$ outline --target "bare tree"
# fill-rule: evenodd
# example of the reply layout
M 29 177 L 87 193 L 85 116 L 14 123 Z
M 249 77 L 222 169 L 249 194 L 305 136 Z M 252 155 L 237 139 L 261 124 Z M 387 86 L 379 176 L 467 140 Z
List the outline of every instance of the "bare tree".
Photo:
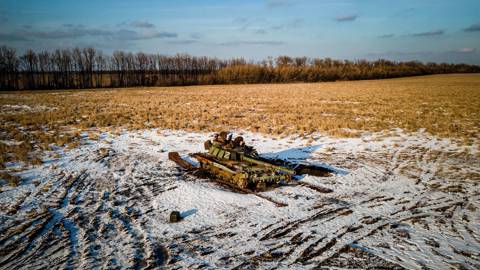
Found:
M 32 50 L 27 50 L 20 58 L 20 67 L 25 75 L 26 81 L 23 86 L 28 89 L 36 89 L 39 87 L 38 86 L 36 82 L 36 77 L 38 74 L 38 58 L 36 53 Z
M 84 88 L 92 88 L 93 86 L 93 82 L 94 72 L 93 74 L 95 63 L 96 51 L 94 48 L 88 47 L 90 48 L 84 48 L 83 51 L 84 71 L 85 69 L 84 80 Z
M 19 60 L 16 55 L 16 50 L 13 48 L 11 48 L 4 46 L 0 48 L 0 68 L 1 78 L 0 89 L 5 90 L 13 90 L 18 89 L 18 76 Z
M 353 61 L 299 57 L 280 56 L 257 62 L 247 61 L 243 58 L 234 58 L 227 60 L 221 60 L 210 57 L 197 57 L 186 54 L 178 54 L 171 56 L 139 52 L 135 54 L 116 50 L 112 55 L 107 55 L 91 47 L 82 49 L 78 48 L 61 50 L 36 52 L 29 50 L 17 58 L 15 49 L 2 46 L 0 50 L 0 90 L 33 89 L 54 89 L 144 86 L 167 85 L 214 84 L 223 83 L 256 83 L 289 82 L 299 81 L 308 82 L 386 78 L 405 76 L 461 72 L 480 72 L 480 66 L 461 64 L 443 64 L 429 63 L 425 64 L 417 61 L 397 62 L 381 59 L 375 61 L 357 60 Z

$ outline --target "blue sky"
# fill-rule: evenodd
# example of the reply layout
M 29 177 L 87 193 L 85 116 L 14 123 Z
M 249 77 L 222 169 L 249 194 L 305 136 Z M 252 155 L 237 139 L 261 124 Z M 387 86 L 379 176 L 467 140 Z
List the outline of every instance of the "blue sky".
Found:
M 138 51 L 167 54 L 183 53 L 212 56 L 221 58 L 240 57 L 255 60 L 287 54 L 293 56 L 326 57 L 341 59 L 370 59 L 385 58 L 395 60 L 413 60 L 443 62 L 462 62 L 480 64 L 480 0 L 400 0 L 396 1 L 384 0 L 245 0 L 241 1 L 221 0 L 188 1 L 118 0 L 89 1 L 59 0 L 0 0 L 0 44 L 17 48 L 20 53 L 29 47 L 35 50 L 92 46 L 109 53 L 115 50 Z

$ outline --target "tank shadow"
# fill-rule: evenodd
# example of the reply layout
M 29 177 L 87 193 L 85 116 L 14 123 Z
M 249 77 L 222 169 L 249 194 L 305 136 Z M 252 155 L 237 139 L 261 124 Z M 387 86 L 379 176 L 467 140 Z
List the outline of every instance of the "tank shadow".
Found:
M 336 174 L 345 175 L 349 174 L 349 171 L 344 169 L 338 168 L 335 167 L 323 162 L 309 160 L 314 152 L 321 148 L 321 145 L 311 145 L 313 146 L 299 147 L 284 150 L 277 152 L 272 152 L 262 153 L 260 156 L 267 159 L 274 160 L 280 160 L 287 163 L 292 165 L 299 164 L 304 164 L 322 168 L 324 168 Z
M 183 212 L 182 211 L 180 215 L 182 219 L 183 219 L 189 216 L 196 214 L 198 211 L 198 210 L 194 208 Z

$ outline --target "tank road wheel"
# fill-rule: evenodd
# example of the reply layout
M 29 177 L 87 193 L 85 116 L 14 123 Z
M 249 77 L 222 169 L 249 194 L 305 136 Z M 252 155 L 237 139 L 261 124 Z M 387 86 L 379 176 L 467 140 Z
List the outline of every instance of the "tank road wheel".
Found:
M 238 185 L 241 186 L 239 187 L 243 189 L 247 188 L 248 184 L 246 179 L 241 179 L 238 183 Z
M 261 181 L 263 182 L 257 182 L 256 187 L 256 191 L 262 191 L 266 190 L 267 186 L 265 182 Z
M 208 140 L 204 142 L 204 146 L 205 150 L 208 150 L 206 151 L 210 150 L 211 146 L 212 148 L 212 144 L 210 140 Z
M 235 175 L 234 180 L 235 184 L 239 187 L 243 189 L 246 189 L 248 187 L 248 183 L 247 178 L 244 174 L 237 174 L 239 175 Z

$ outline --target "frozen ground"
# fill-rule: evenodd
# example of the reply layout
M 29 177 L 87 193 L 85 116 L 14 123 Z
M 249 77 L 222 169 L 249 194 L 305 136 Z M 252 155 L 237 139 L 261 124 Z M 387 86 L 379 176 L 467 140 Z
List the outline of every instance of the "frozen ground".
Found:
M 318 136 L 312 139 L 291 138 L 279 139 L 257 134 L 243 134 L 248 144 L 254 145 L 265 156 L 327 164 L 338 172 L 329 178 L 305 176 L 300 180 L 333 189 L 334 193 L 320 193 L 301 186 L 287 186 L 263 193 L 289 206 L 279 207 L 254 195 L 235 194 L 205 179 L 195 179 L 180 170 L 166 158 L 169 151 L 178 151 L 185 158 L 188 152 L 203 151 L 203 141 L 212 135 L 164 130 L 147 130 L 140 132 L 127 132 L 119 136 L 103 134 L 97 142 L 86 139 L 80 147 L 68 151 L 61 149 L 46 153 L 46 163 L 17 173 L 22 177 L 21 185 L 13 188 L 3 184 L 0 199 L 0 269 L 89 268 L 153 268 L 164 266 L 169 268 L 288 269 L 333 268 L 442 269 L 480 269 L 480 188 L 478 184 L 480 164 L 476 147 L 459 147 L 446 140 L 438 140 L 423 133 L 405 135 L 400 130 L 393 136 L 374 134 L 356 139 L 340 139 Z M 179 223 L 171 224 L 166 221 L 171 210 L 180 210 L 184 219 Z
M 57 109 L 57 108 L 52 107 L 52 108 L 44 106 L 39 106 L 31 107 L 27 105 L 11 105 L 7 104 L 5 105 L 0 105 L 0 112 L 5 115 L 11 115 L 26 112 L 36 112 L 53 111 Z

